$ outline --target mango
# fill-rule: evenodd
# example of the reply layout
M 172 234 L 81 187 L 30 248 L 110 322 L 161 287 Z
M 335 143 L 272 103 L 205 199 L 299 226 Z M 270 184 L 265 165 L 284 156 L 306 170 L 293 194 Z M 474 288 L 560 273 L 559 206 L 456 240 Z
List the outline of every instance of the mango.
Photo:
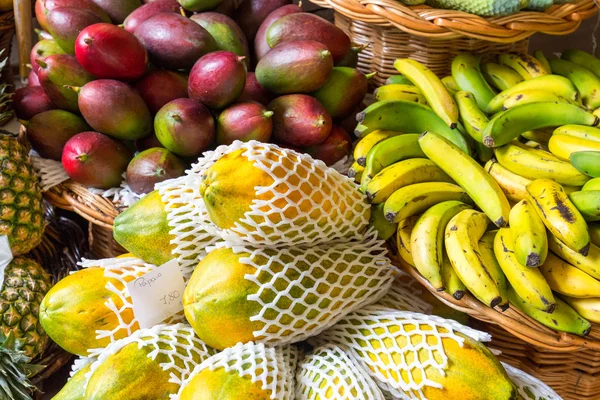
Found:
M 237 400 L 241 399 L 252 400 L 271 400 L 271 393 L 262 389 L 261 382 L 257 382 L 253 383 L 248 377 L 242 377 L 235 371 L 226 371 L 223 367 L 212 370 L 208 368 L 203 370 L 191 379 L 182 390 L 179 399 L 182 400 L 216 400 Z
M 136 83 L 136 89 L 146 104 L 153 115 L 157 113 L 164 105 L 176 99 L 187 97 L 188 79 L 186 75 L 171 71 L 158 69 L 150 72 Z
M 315 158 L 324 162 L 329 166 L 330 166 L 341 160 L 345 157 L 349 155 L 352 148 L 352 140 L 349 134 L 341 127 L 333 125 L 330 134 L 323 143 L 304 148 L 303 151 Z
M 330 76 L 333 68 L 333 60 L 330 52 L 324 44 L 310 40 L 299 40 L 283 43 L 270 51 L 258 62 L 255 72 L 259 84 L 266 89 L 276 94 L 309 93 L 321 88 Z
M 272 95 L 257 82 L 256 76 L 254 72 L 248 72 L 246 78 L 245 86 L 242 93 L 236 101 L 243 102 L 254 101 L 262 104 L 266 106 L 272 100 Z
M 287 4 L 291 4 L 292 0 L 248 0 L 242 2 L 238 8 L 235 17 L 235 19 L 245 34 L 249 42 L 253 42 L 256 34 L 261 24 L 268 15 L 275 10 Z
M 273 120 L 273 136 L 277 142 L 302 147 L 313 146 L 324 142 L 331 132 L 332 125 L 332 121 L 331 117 L 323 105 L 313 97 L 307 95 L 297 94 L 291 94 L 276 98 L 268 106 L 269 110 L 274 111 Z
M 91 0 L 106 12 L 110 17 L 113 23 L 118 24 L 122 24 L 128 15 L 132 13 L 135 9 L 140 8 L 142 4 L 140 0 Z
M 103 22 L 111 22 L 109 15 L 100 7 L 91 0 L 40 0 L 35 2 L 35 11 L 36 19 L 44 31 L 49 31 L 47 16 L 50 11 L 57 8 L 71 7 L 74 8 L 84 9 L 92 12 L 102 19 Z M 53 39 L 50 37 L 46 39 Z
M 134 33 L 138 26 L 147 19 L 157 14 L 164 12 L 169 12 L 178 13 L 180 9 L 179 3 L 175 0 L 156 0 L 151 2 L 147 3 L 131 12 L 124 21 L 123 25 L 125 30 L 131 33 Z
M 367 76 L 361 72 L 353 68 L 343 67 L 334 67 L 328 79 L 321 88 L 311 94 L 327 109 L 332 118 L 343 119 L 351 115 L 353 111 L 356 107 L 360 106 L 368 90 L 368 85 Z
M 38 75 L 32 70 L 31 72 L 30 70 L 27 80 L 27 86 L 30 87 L 41 86 Z
M 189 70 L 200 57 L 217 49 L 217 45 L 213 37 L 197 23 L 179 14 L 173 13 L 159 13 L 147 19 L 138 25 L 134 33 L 147 50 L 152 63 L 159 67 L 175 70 L 181 69 Z
M 12 96 L 12 107 L 17 118 L 23 120 L 28 120 L 32 118 L 36 115 L 43 112 L 55 109 L 56 107 L 41 86 L 30 86 L 17 89 Z
M 30 62 L 33 72 L 37 73 L 40 67 L 40 66 L 37 62 L 38 59 L 43 61 L 47 57 L 54 54 L 66 54 L 64 50 L 53 40 L 44 39 L 37 42 L 33 47 L 30 53 Z
M 58 7 L 49 12 L 47 16 L 49 32 L 54 38 L 57 43 L 65 53 L 71 54 L 75 54 L 75 41 L 80 32 L 86 27 L 103 21 L 98 15 L 86 9 L 70 7 Z
M 271 25 L 267 31 L 267 42 L 271 48 L 274 48 L 282 43 L 300 40 L 312 40 L 317 41 L 327 46 L 335 63 L 344 58 L 351 48 L 351 43 L 349 38 L 341 29 L 330 22 L 316 15 L 308 13 L 294 13 L 280 18 Z
M 369 45 L 367 44 L 363 45 L 353 45 L 350 50 L 346 54 L 346 55 L 336 62 L 335 66 L 339 67 L 343 67 L 356 68 L 358 64 L 359 58 L 359 54 Z
M 90 371 L 91 363 L 84 366 L 73 375 L 63 387 L 51 400 L 81 400 L 85 398 L 85 387 L 87 383 L 87 378 L 84 376 Z
M 177 0 L 183 8 L 189 11 L 200 12 L 213 9 L 220 4 L 222 0 Z
M 217 120 L 217 145 L 230 144 L 237 140 L 245 141 L 256 140 L 264 142 L 268 142 L 271 136 L 273 126 L 272 121 L 273 112 L 267 110 L 264 106 L 259 103 L 253 102 L 247 102 L 243 103 L 237 103 L 222 111 Z
M 141 152 L 132 159 L 127 168 L 126 175 L 126 179 L 128 184 L 133 191 L 138 194 L 145 194 L 151 192 L 154 188 L 155 184 L 166 180 L 179 177 L 183 175 L 185 170 L 185 166 L 184 162 L 171 152 L 164 148 L 159 147 L 149 149 Z
M 247 40 L 241 28 L 236 24 L 234 20 L 227 16 L 216 12 L 204 12 L 192 16 L 191 19 L 208 31 L 215 40 L 218 50 L 230 51 L 241 57 L 245 57 L 244 61 L 247 67 L 249 64 L 249 52 Z
M 143 138 L 139 139 L 134 142 L 136 151 L 140 152 L 151 148 L 164 147 L 160 142 L 156 136 L 156 135 L 153 131 L 151 134 Z
M 83 86 L 95 78 L 90 74 L 79 64 L 74 56 L 63 54 L 47 56 L 43 61 L 38 60 L 40 67 L 38 71 L 38 75 L 41 84 L 54 105 L 58 108 L 73 112 L 79 112 L 78 99 L 77 93 L 65 86 Z
M 155 190 L 147 194 L 140 200 L 119 215 L 114 221 L 113 238 L 129 252 L 149 263 L 157 265 L 161 265 L 173 259 L 172 252 L 176 246 L 170 242 L 174 237 L 169 233 L 172 228 L 168 225 L 167 214 L 165 210 L 166 205 L 162 200 L 159 192 Z
M 271 50 L 271 48 L 267 42 L 266 37 L 266 33 L 269 27 L 278 19 L 286 15 L 303 12 L 300 6 L 293 4 L 289 4 L 278 8 L 269 14 L 260 25 L 254 39 L 254 53 L 256 61 L 260 60 L 263 56 Z

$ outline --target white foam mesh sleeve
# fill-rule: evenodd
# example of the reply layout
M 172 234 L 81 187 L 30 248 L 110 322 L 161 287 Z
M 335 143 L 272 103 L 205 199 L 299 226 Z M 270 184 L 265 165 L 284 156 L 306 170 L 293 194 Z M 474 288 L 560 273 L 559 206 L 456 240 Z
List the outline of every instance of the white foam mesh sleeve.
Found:
M 562 398 L 551 388 L 540 380 L 528 374 L 521 370 L 503 362 L 502 363 L 512 382 L 514 383 L 523 399 L 532 400 L 562 400 Z
M 400 311 L 411 311 L 426 314 L 431 314 L 433 309 L 432 305 L 422 299 L 422 286 L 413 278 L 408 274 L 401 271 L 394 271 L 394 281 L 387 293 L 377 302 L 377 304 Z
M 42 191 L 46 191 L 70 179 L 63 167 L 61 162 L 53 160 L 42 158 L 34 152 L 31 152 L 30 158 L 34 169 L 37 172 L 40 179 L 40 184 Z

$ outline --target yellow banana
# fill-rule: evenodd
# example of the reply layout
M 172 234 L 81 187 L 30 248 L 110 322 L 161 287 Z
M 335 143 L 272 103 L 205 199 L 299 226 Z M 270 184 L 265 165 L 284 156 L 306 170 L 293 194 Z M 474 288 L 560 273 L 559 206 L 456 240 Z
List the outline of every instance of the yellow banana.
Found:
M 538 50 L 534 52 L 534 56 L 547 71 L 551 71 L 551 67 L 545 55 L 542 50 Z
M 430 70 L 422 64 L 417 61 L 409 59 L 397 59 L 394 63 L 394 67 L 420 89 L 431 107 L 441 119 L 442 118 L 451 129 L 456 128 L 458 121 L 458 109 L 454 100 L 440 79 Z
M 375 228 L 378 233 L 379 239 L 386 240 L 390 238 L 396 233 L 398 225 L 394 223 L 390 223 L 385 217 L 383 211 L 383 204 L 380 204 L 371 206 L 371 212 L 369 225 Z
M 443 290 L 445 286 L 440 271 L 442 267 L 442 260 L 444 245 L 443 243 L 445 230 L 448 223 L 456 214 L 463 210 L 471 208 L 469 205 L 458 201 L 446 201 L 433 206 L 423 213 L 416 223 L 412 232 L 410 242 L 410 251 L 415 267 L 424 278 L 428 280 L 433 287 L 437 290 Z
M 478 106 L 473 94 L 465 91 L 459 91 L 454 96 L 459 108 L 460 116 L 461 121 L 469 135 L 478 143 L 482 143 L 482 133 L 489 121 L 486 115 Z
M 500 64 L 511 68 L 521 75 L 526 80 L 542 76 L 551 74 L 551 71 L 549 70 L 535 58 L 527 54 L 507 53 L 499 55 L 498 59 Z
M 544 263 L 548 252 L 548 241 L 545 227 L 543 222 L 527 200 L 522 200 L 513 207 L 510 213 L 510 227 L 512 235 L 514 239 L 514 249 L 517 260 L 523 265 L 530 267 L 537 267 Z
M 597 297 L 600 293 L 600 282 L 584 272 L 550 253 L 545 263 L 540 268 L 541 272 L 550 286 L 555 292 L 565 295 L 578 298 L 586 298 Z
M 507 291 L 508 285 L 506 277 L 499 264 L 494 251 L 494 241 L 498 231 L 496 230 L 485 232 L 478 244 L 479 254 L 482 262 L 496 284 L 503 298 L 507 298 Z M 501 304 L 500 306 L 503 311 L 508 308 L 508 304 Z
M 586 221 L 591 222 L 600 221 L 600 190 L 589 190 L 585 191 L 578 191 L 569 194 L 569 198 Z
M 538 268 L 532 268 L 522 265 L 517 259 L 515 255 L 513 246 L 514 240 L 510 228 L 501 228 L 496 236 L 494 243 L 494 249 L 496 257 L 500 265 L 510 284 L 515 290 L 519 297 L 525 301 L 531 306 L 539 310 L 551 313 L 556 306 L 555 300 L 550 287 L 541 273 Z
M 593 244 L 600 247 L 600 223 L 589 223 L 588 226 L 589 233 L 592 244 Z
M 561 185 L 551 180 L 545 179 L 539 179 L 534 181 L 527 186 L 528 198 L 531 204 L 538 214 L 550 232 L 571 249 L 587 257 L 590 246 L 590 239 L 586 222 L 570 200 Z
M 555 129 L 553 133 L 555 135 L 565 135 L 583 139 L 598 142 L 600 142 L 600 129 L 593 127 L 582 125 L 564 125 Z
M 583 151 L 600 151 L 600 142 L 588 140 L 566 135 L 554 134 L 548 144 L 550 152 L 560 159 L 568 162 L 572 153 Z
M 567 99 L 550 92 L 546 91 L 543 89 L 531 89 L 520 92 L 517 92 L 511 95 L 504 101 L 503 110 L 506 110 L 520 105 L 533 103 L 546 102 L 553 102 L 573 104 L 574 105 L 579 106 L 576 102 Z
M 365 193 L 369 202 L 375 204 L 383 203 L 397 190 L 405 186 L 426 182 L 447 182 L 452 183 L 453 181 L 449 176 L 432 161 L 424 158 L 414 158 L 401 161 L 385 168 L 380 172 L 370 181 L 366 187 Z
M 450 94 L 453 95 L 457 92 L 459 91 L 458 85 L 452 76 L 447 76 L 441 79 L 441 80 L 444 85 Z
M 537 142 L 541 144 L 547 145 L 548 142 L 552 136 L 553 132 L 551 129 L 541 129 L 537 130 L 534 130 L 521 133 L 521 137 L 522 137 L 528 140 L 532 140 Z
M 580 316 L 592 322 L 600 323 L 600 297 L 582 299 L 571 297 L 566 296 L 562 296 L 565 302 L 571 306 Z
M 588 181 L 581 189 L 583 191 L 596 191 L 600 190 L 600 178 L 593 178 Z
M 423 152 L 463 188 L 475 202 L 497 226 L 501 227 L 507 224 L 510 210 L 510 205 L 506 196 L 498 184 L 475 160 L 442 137 L 433 133 L 425 132 L 419 139 L 419 143 Z
M 484 304 L 490 307 L 505 306 L 508 300 L 502 296 L 491 274 L 483 263 L 479 254 L 478 242 L 486 231 L 489 220 L 485 214 L 474 210 L 463 210 L 450 220 L 445 231 L 445 246 L 448 257 L 457 274 L 470 292 Z
M 405 262 L 414 267 L 415 266 L 412 255 L 411 250 L 411 236 L 414 226 L 418 219 L 419 219 L 420 215 L 415 215 L 399 222 L 398 227 L 396 234 L 396 244 L 398 252 L 400 256 Z
M 558 59 L 549 60 L 553 73 L 557 75 L 563 76 L 571 80 L 581 94 L 581 97 L 584 105 L 591 109 L 595 109 L 600 107 L 600 78 L 591 71 L 586 68 L 566 60 Z
M 397 84 L 389 84 L 380 87 L 375 90 L 374 94 L 377 101 L 392 100 L 403 100 L 415 102 L 426 105 L 427 101 L 425 97 L 420 90 L 420 89 L 413 85 Z
M 356 162 L 354 162 L 351 166 L 348 172 L 348 177 L 352 179 L 357 183 L 360 183 L 361 178 L 364 171 L 364 167 L 360 165 Z
M 397 131 L 393 131 L 377 130 L 372 132 L 368 135 L 359 140 L 354 149 L 353 155 L 355 160 L 359 165 L 364 167 L 366 164 L 366 160 L 367 156 L 370 151 L 374 146 L 382 141 L 387 139 L 391 137 L 403 134 L 404 133 Z
M 588 69 L 600 78 L 600 60 L 593 55 L 580 50 L 573 49 L 569 49 L 564 51 L 561 56 L 562 59 L 566 60 L 586 68 Z
M 474 96 L 477 104 L 482 109 L 486 109 L 488 103 L 495 95 L 494 91 L 487 82 L 480 71 L 480 58 L 470 53 L 462 53 L 454 57 L 452 64 L 452 75 L 459 89 L 470 93 Z
M 549 247 L 552 252 L 553 253 L 572 265 L 577 268 L 596 279 L 600 280 L 600 248 L 592 242 L 587 256 L 584 256 L 579 253 L 572 250 L 553 235 L 550 235 L 549 240 Z
M 446 292 L 458 300 L 462 299 L 467 291 L 466 287 L 454 269 L 444 249 L 443 254 L 441 269 L 440 273 L 443 283 L 445 293 Z
M 499 185 L 502 190 L 510 201 L 517 202 L 527 197 L 526 187 L 531 181 L 531 180 L 514 173 L 501 165 L 495 158 L 486 163 L 485 169 Z
M 562 184 L 580 186 L 589 180 L 589 177 L 576 170 L 570 163 L 555 159 L 554 155 L 544 156 L 539 150 L 529 149 L 525 146 L 522 147 L 514 143 L 510 143 L 494 150 L 496 158 L 500 164 L 512 172 L 528 179 L 550 179 Z
M 526 143 L 522 143 L 517 140 L 515 140 L 510 143 L 535 154 L 544 159 L 558 161 L 563 161 L 548 151 L 544 150 L 542 146 L 538 142 L 528 141 Z
M 523 81 L 523 79 L 520 74 L 508 67 L 495 63 L 488 63 L 481 66 L 482 73 L 487 82 L 496 89 L 503 91 L 512 87 Z

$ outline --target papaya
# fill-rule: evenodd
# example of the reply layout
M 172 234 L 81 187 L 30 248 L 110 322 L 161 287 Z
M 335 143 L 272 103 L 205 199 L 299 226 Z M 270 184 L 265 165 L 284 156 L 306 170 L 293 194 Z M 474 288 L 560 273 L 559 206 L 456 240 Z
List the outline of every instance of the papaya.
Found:
M 321 88 L 311 94 L 327 109 L 332 118 L 344 119 L 349 116 L 357 106 L 360 106 L 368 90 L 368 85 L 367 76 L 361 72 L 353 68 L 343 67 L 334 67 L 328 79 Z
M 194 15 L 190 18 L 197 23 L 210 33 L 215 40 L 218 50 L 230 51 L 241 57 L 245 57 L 244 61 L 247 67 L 249 66 L 249 50 L 247 40 L 243 32 L 233 19 L 223 14 L 215 12 L 206 12 Z
M 271 400 L 271 394 L 262 388 L 260 382 L 253 382 L 247 377 L 242 377 L 235 371 L 226 371 L 223 367 L 212 370 L 207 368 L 198 373 L 183 389 L 179 398 L 181 400 L 236 400 L 240 399 L 251 400 Z M 218 393 L 218 397 L 214 396 Z
M 91 364 L 87 364 L 77 371 L 69 380 L 65 385 L 51 400 L 81 400 L 85 398 L 85 389 L 87 381 L 86 375 L 90 370 Z
M 113 238 L 129 252 L 149 263 L 157 265 L 161 265 L 174 258 L 172 252 L 176 245 L 170 243 L 174 237 L 169 233 L 171 229 L 168 224 L 167 215 L 165 209 L 166 205 L 162 200 L 159 192 L 156 190 L 149 193 L 140 200 L 119 215 L 114 222 Z

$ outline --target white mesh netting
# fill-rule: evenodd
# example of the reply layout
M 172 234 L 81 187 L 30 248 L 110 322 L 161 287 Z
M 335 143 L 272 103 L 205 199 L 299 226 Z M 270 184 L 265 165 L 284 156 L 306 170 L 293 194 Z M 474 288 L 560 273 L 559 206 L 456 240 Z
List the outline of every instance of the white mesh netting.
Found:
M 92 357 L 80 357 L 82 356 L 75 358 L 72 365 L 71 366 L 70 377 L 69 379 L 73 377 L 76 373 L 87 365 L 89 365 L 96 361 L 96 358 Z
M 256 341 L 277 344 L 298 342 L 314 335 L 332 325 L 346 314 L 367 304 L 375 302 L 386 293 L 393 280 L 389 259 L 385 255 L 384 242 L 378 239 L 376 232 L 371 231 L 363 242 L 343 243 L 334 243 L 321 247 L 272 249 L 266 248 L 252 248 L 222 243 L 219 247 L 231 248 L 234 253 L 245 253 L 238 261 L 255 269 L 254 274 L 248 274 L 244 277 L 255 284 L 257 289 L 248 294 L 247 299 L 261 305 L 261 314 L 251 317 L 251 321 L 260 321 L 262 328 L 253 332 Z
M 451 320 L 447 320 L 439 317 L 410 312 L 393 310 L 379 305 L 371 305 L 348 315 L 335 325 L 308 342 L 318 345 L 332 343 L 348 349 L 351 357 L 358 360 L 366 366 L 371 377 L 377 382 L 381 389 L 400 399 L 425 399 L 422 390 L 426 386 L 440 388 L 440 384 L 428 378 L 425 369 L 434 368 L 441 376 L 448 367 L 448 359 L 442 343 L 442 338 L 454 340 L 462 347 L 464 340 L 459 333 L 479 341 L 489 341 L 491 338 L 489 334 L 471 329 Z M 428 344 L 427 337 L 435 336 L 434 344 Z
M 53 160 L 42 158 L 36 153 L 32 151 L 30 157 L 33 167 L 38 174 L 42 191 L 46 191 L 68 180 L 69 177 L 63 167 L 61 162 Z
M 109 199 L 114 203 L 119 205 L 119 207 L 124 208 L 129 207 L 142 198 L 143 194 L 141 195 L 134 192 L 129 186 L 126 181 L 126 173 L 123 174 L 123 179 L 119 187 L 111 188 L 106 190 L 104 189 L 88 188 L 88 191 L 93 194 Z
M 329 399 L 336 400 L 340 399 L 367 400 L 384 400 L 384 395 L 370 376 L 363 366 L 353 360 L 339 347 L 331 343 L 314 349 L 299 365 L 296 377 L 296 400 L 322 400 Z
M 222 368 L 227 372 L 232 372 L 255 383 L 260 383 L 262 389 L 268 393 L 271 399 L 284 400 L 294 400 L 294 387 L 296 366 L 298 359 L 297 349 L 292 345 L 271 347 L 251 342 L 245 344 L 239 343 L 205 360 L 193 370 L 182 386 L 178 395 L 171 398 L 177 400 L 185 387 L 197 374 L 206 369 L 215 370 Z
M 217 231 L 224 240 L 240 244 L 247 243 L 258 246 L 300 245 L 326 243 L 338 239 L 360 239 L 368 224 L 370 208 L 364 195 L 358 191 L 351 180 L 318 160 L 314 160 L 310 156 L 270 144 L 253 141 L 245 143 L 237 141 L 228 146 L 220 146 L 213 152 L 207 152 L 189 172 L 188 184 L 193 191 L 197 191 L 202 183 L 205 172 L 222 156 L 243 149 L 242 155 L 252 162 L 254 166 L 264 172 L 273 182 L 268 186 L 256 186 L 254 200 L 242 219 L 236 222 L 235 227 Z M 203 202 L 199 207 L 204 207 Z
M 428 303 L 421 298 L 422 294 L 422 286 L 413 278 L 409 275 L 399 270 L 394 270 L 394 281 L 387 293 L 376 303 L 382 306 L 402 311 L 411 311 L 426 314 L 431 314 L 433 309 L 432 305 Z
M 148 357 L 155 361 L 159 355 L 162 355 L 159 366 L 170 375 L 169 382 L 180 386 L 196 366 L 219 352 L 209 347 L 196 337 L 193 330 L 188 324 L 180 324 L 171 325 L 161 324 L 148 329 L 140 329 L 131 336 L 112 343 L 103 350 L 92 364 L 86 376 L 88 383 L 90 378 L 102 363 L 106 361 L 110 356 L 116 354 L 126 346 L 133 343 L 137 344 L 138 349 L 149 348 Z
M 503 362 L 502 363 L 511 380 L 515 385 L 524 400 L 562 400 L 562 398 L 552 389 L 547 385 L 538 379 L 528 374 L 521 370 Z

